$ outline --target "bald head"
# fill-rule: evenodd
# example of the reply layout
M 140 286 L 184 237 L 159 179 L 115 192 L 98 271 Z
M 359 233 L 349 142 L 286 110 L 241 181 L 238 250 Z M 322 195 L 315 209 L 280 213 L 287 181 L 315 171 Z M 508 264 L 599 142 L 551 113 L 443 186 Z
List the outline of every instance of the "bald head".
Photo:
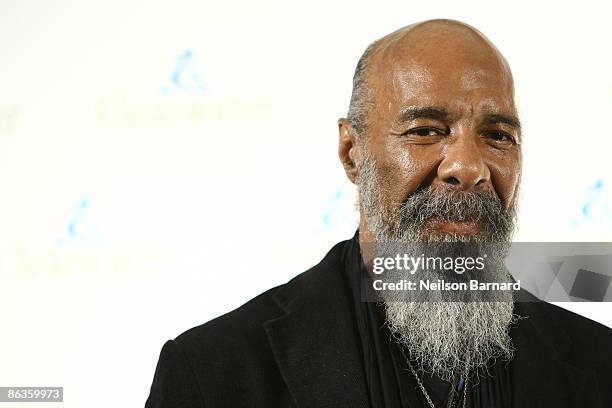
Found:
M 405 77 L 422 78 L 437 70 L 441 77 L 457 84 L 467 84 L 478 76 L 497 76 L 508 92 L 514 95 L 512 76 L 509 66 L 502 54 L 482 33 L 471 26 L 455 20 L 437 19 L 413 24 L 402 28 L 379 39 L 369 45 L 358 62 L 353 79 L 353 90 L 347 118 L 355 131 L 360 135 L 366 133 L 370 110 L 382 108 L 385 96 L 400 91 L 419 92 L 419 89 L 405 90 Z M 397 71 L 401 67 L 405 75 L 398 75 Z M 440 86 L 445 85 L 439 81 Z

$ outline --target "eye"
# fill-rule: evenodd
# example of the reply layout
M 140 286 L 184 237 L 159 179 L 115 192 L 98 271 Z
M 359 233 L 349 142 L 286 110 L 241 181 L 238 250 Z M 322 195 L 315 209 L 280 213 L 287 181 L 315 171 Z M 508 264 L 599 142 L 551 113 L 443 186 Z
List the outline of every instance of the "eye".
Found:
M 437 136 L 443 134 L 444 134 L 444 132 L 440 130 L 435 128 L 425 127 L 420 127 L 422 128 L 417 128 L 411 129 L 405 133 L 408 134 L 412 134 L 418 136 L 424 137 L 431 136 Z
M 490 131 L 492 132 L 487 132 L 486 131 L 485 136 L 491 139 L 496 142 L 507 142 L 514 143 L 514 139 L 512 136 L 505 132 L 499 131 Z

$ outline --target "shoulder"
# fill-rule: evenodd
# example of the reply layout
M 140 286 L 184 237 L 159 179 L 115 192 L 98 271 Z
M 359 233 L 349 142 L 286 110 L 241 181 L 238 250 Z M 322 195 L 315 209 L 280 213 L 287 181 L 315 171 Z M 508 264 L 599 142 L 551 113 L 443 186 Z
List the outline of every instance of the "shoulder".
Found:
M 295 303 L 304 301 L 311 302 L 315 297 L 322 296 L 320 289 L 324 286 L 336 286 L 337 282 L 333 282 L 338 274 L 326 273 L 336 267 L 342 242 L 332 248 L 328 254 L 318 264 L 296 276 L 286 283 L 267 290 L 236 309 L 203 324 L 188 330 L 178 336 L 175 340 L 185 351 L 189 356 L 208 355 L 218 359 L 225 349 L 233 355 L 259 354 L 263 348 L 267 347 L 267 340 L 265 330 L 265 323 L 283 316 Z
M 555 333 L 562 333 L 568 340 L 565 350 L 566 357 L 574 366 L 589 367 L 601 367 L 612 368 L 612 329 L 604 325 L 566 309 L 547 302 L 542 302 L 531 305 L 529 309 L 532 317 L 538 320 L 542 329 L 542 335 L 555 337 Z M 557 338 L 551 338 L 552 342 L 560 340 Z
M 552 317 L 561 325 L 571 338 L 576 345 L 593 347 L 605 349 L 607 352 L 612 353 L 612 329 L 602 324 L 585 317 L 566 309 L 553 304 L 547 303 L 548 310 Z M 602 303 L 602 307 L 605 305 Z
M 612 337 L 612 329 L 600 323 L 564 308 L 547 302 L 547 306 L 552 314 L 566 324 L 567 329 L 572 330 L 585 330 L 588 332 L 593 332 L 608 337 L 608 339 Z M 599 303 L 603 308 L 608 306 L 604 303 Z
M 146 408 L 180 406 L 191 407 L 216 406 L 219 401 L 224 401 L 233 406 L 242 406 L 243 402 L 237 399 L 242 398 L 246 389 L 251 392 L 268 388 L 273 384 L 279 384 L 280 375 L 274 363 L 274 358 L 267 341 L 262 323 L 278 314 L 278 308 L 274 303 L 273 296 L 283 285 L 266 291 L 235 310 L 201 325 L 190 329 L 165 344 L 161 352 Z
M 199 398 L 204 406 L 216 406 L 221 401 L 233 406 L 243 406 L 245 392 L 262 400 L 260 406 L 274 406 L 274 398 L 282 398 L 282 378 L 265 332 L 264 323 L 281 315 L 282 311 L 275 302 L 274 295 L 286 286 L 282 285 L 264 292 L 233 311 L 186 331 L 167 343 L 161 354 L 159 366 L 171 368 L 157 369 L 151 393 L 153 402 L 162 397 L 175 394 L 173 384 L 178 381 L 171 382 L 162 378 L 170 376 L 165 372 L 190 372 L 191 389 L 198 390 Z M 185 380 L 186 375 L 181 377 L 181 391 L 190 382 Z M 195 392 L 186 392 L 180 391 L 181 395 L 195 395 Z M 175 350 L 170 354 L 170 348 Z
M 244 406 L 244 396 L 249 395 L 252 406 L 294 406 L 293 400 L 284 382 L 276 356 L 279 348 L 273 349 L 271 333 L 277 341 L 282 334 L 277 323 L 286 322 L 290 315 L 303 334 L 318 325 L 313 306 L 337 299 L 343 282 L 340 266 L 345 241 L 333 247 L 320 263 L 284 284 L 265 291 L 236 309 L 201 325 L 188 330 L 166 344 L 162 349 L 146 408 L 178 406 L 177 400 L 181 401 L 182 406 L 215 406 L 221 400 L 228 406 Z
M 551 303 L 543 303 L 547 313 L 571 335 L 573 340 L 590 340 L 595 342 L 599 339 L 604 340 L 609 347 L 612 343 L 612 329 L 602 324 L 571 311 Z
M 265 291 L 236 309 L 203 324 L 186 331 L 178 336 L 175 341 L 190 359 L 198 359 L 225 364 L 241 361 L 241 365 L 259 362 L 263 359 L 272 358 L 265 327 L 266 322 L 283 317 L 289 309 L 296 307 L 303 308 L 308 304 L 316 303 L 323 297 L 334 296 L 329 292 L 341 285 L 340 273 L 328 273 L 333 270 L 337 271 L 342 251 L 347 241 L 343 241 L 335 245 L 318 264 L 296 276 L 288 282 Z
M 266 321 L 282 316 L 282 311 L 273 297 L 288 284 L 284 284 L 268 290 L 252 299 L 236 309 L 198 326 L 192 328 L 179 335 L 175 340 L 184 350 L 187 355 L 191 357 L 205 356 L 210 357 L 223 357 L 224 349 L 230 353 L 227 357 L 238 354 L 235 352 L 239 350 L 241 355 L 247 354 L 249 350 L 253 352 L 260 352 L 264 338 L 263 325 Z

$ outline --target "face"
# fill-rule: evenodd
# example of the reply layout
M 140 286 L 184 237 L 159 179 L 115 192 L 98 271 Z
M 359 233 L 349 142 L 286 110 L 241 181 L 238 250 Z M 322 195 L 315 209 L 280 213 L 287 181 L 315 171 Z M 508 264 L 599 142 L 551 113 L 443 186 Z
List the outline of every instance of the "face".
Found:
M 495 50 L 479 42 L 447 39 L 443 42 L 437 35 L 416 42 L 392 43 L 372 54 L 369 80 L 374 92 L 375 107 L 368 116 L 367 150 L 377 164 L 382 210 L 387 214 L 395 214 L 412 194 L 421 189 L 428 189 L 440 193 L 460 191 L 486 193 L 495 196 L 507 210 L 513 206 L 516 198 L 521 166 L 520 127 L 514 103 L 512 77 L 506 64 Z M 451 221 L 433 218 L 427 227 L 432 233 L 469 235 L 478 234 L 482 226 L 472 221 Z

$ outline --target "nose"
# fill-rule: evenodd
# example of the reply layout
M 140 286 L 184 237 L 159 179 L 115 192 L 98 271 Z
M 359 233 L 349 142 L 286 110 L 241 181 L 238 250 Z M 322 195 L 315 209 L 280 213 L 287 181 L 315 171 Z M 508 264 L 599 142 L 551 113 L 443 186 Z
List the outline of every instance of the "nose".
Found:
M 446 147 L 443 158 L 438 167 L 437 174 L 438 182 L 442 184 L 445 188 L 449 188 L 455 190 L 472 191 L 485 189 L 490 180 L 490 170 L 483 159 L 481 150 L 478 145 L 478 141 L 470 135 L 464 134 L 458 136 L 450 143 Z

